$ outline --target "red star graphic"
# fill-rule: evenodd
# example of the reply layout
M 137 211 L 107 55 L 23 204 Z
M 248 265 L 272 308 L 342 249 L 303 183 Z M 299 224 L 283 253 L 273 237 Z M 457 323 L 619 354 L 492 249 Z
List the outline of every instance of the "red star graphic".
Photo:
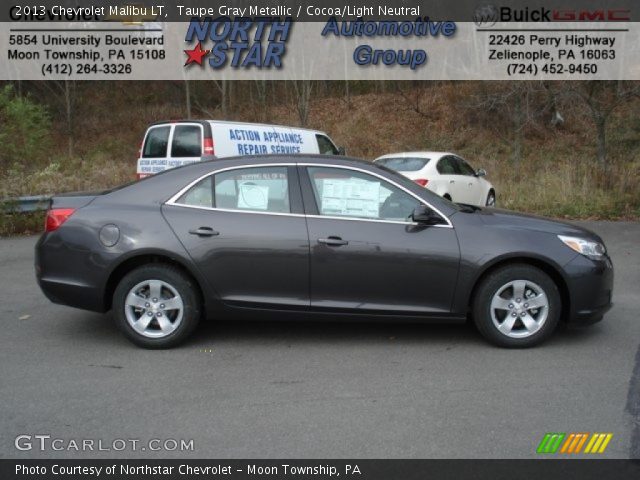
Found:
M 203 50 L 200 42 L 191 50 L 184 50 L 184 52 L 188 57 L 184 65 L 185 66 L 189 65 L 192 63 L 196 63 L 199 65 L 203 65 L 203 58 L 210 53 L 210 50 Z

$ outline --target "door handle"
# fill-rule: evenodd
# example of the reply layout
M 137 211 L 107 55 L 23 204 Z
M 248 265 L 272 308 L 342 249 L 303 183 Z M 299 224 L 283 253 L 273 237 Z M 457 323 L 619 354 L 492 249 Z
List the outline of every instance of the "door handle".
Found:
M 451 181 L 448 183 L 453 184 L 455 183 L 455 180 L 449 180 Z
M 348 241 L 344 240 L 339 237 L 333 236 L 331 236 L 327 238 L 322 238 L 318 239 L 318 243 L 324 244 L 330 246 L 341 246 L 348 245 Z
M 199 236 L 200 237 L 207 237 L 216 236 L 220 234 L 220 233 L 216 231 L 209 227 L 198 227 L 200 228 L 189 230 L 190 234 Z
M 473 186 L 473 183 L 468 183 L 468 186 Z

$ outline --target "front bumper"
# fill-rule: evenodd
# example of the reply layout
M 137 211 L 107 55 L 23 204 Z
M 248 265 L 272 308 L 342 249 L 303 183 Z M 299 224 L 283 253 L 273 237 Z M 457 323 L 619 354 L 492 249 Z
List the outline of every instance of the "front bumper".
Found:
M 569 310 L 568 319 L 569 323 L 588 325 L 600 321 L 605 313 L 612 307 L 612 296 L 614 276 L 613 266 L 610 258 L 606 256 L 601 260 L 593 260 L 582 255 L 578 255 L 564 267 L 567 278 L 567 285 L 569 292 Z

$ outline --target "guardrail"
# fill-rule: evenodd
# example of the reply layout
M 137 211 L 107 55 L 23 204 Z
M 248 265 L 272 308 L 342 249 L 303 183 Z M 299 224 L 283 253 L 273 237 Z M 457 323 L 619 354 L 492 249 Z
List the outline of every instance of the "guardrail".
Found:
M 41 195 L 37 196 L 28 196 L 10 199 L 6 199 L 0 200 L 0 211 L 7 213 L 27 213 L 47 210 L 51 196 Z

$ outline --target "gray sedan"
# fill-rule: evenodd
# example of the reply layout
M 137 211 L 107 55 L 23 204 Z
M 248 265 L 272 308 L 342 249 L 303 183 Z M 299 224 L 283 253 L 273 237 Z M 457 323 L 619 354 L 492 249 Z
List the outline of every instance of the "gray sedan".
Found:
M 560 322 L 594 323 L 611 307 L 613 268 L 601 238 L 589 231 L 569 224 L 507 211 L 452 203 L 385 167 L 356 159 L 300 155 L 244 157 L 212 160 L 170 170 L 129 185 L 99 193 L 54 196 L 47 217 L 46 231 L 36 246 L 36 275 L 41 288 L 50 301 L 97 312 L 110 311 L 126 336 L 138 345 L 150 348 L 173 347 L 186 339 L 201 319 L 229 318 L 322 319 L 462 322 L 471 317 L 486 340 L 503 347 L 529 347 L 546 340 Z

